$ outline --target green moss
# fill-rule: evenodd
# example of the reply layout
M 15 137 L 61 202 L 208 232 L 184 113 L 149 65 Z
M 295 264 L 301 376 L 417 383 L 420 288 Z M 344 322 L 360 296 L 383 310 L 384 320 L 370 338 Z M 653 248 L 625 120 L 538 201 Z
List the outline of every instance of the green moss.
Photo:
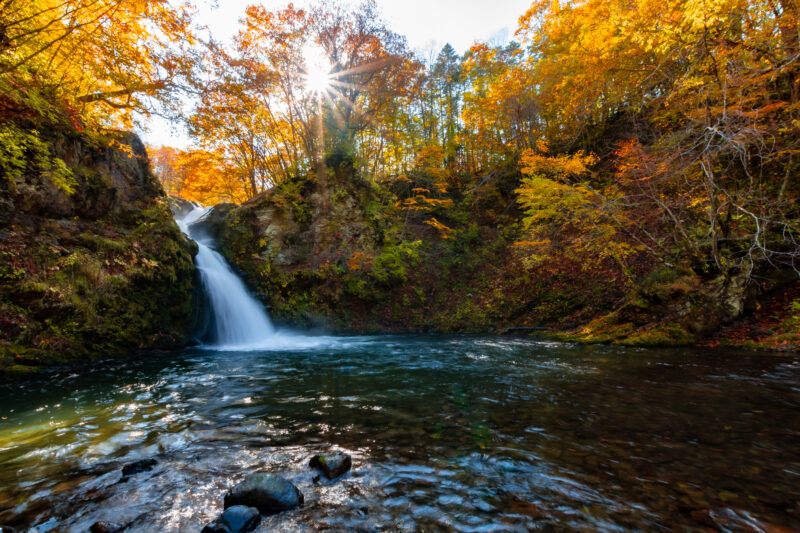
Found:
M 374 280 L 386 284 L 407 282 L 407 277 L 408 269 L 417 265 L 420 260 L 418 249 L 422 244 L 422 241 L 417 240 L 412 242 L 402 242 L 384 247 L 381 253 L 375 260 L 374 265 L 369 274 Z
M 306 180 L 301 178 L 285 180 L 279 183 L 272 198 L 273 203 L 279 208 L 292 215 L 295 221 L 299 224 L 305 224 L 311 221 L 312 210 L 310 205 L 305 199 L 310 187 L 310 183 Z
M 104 357 L 125 355 L 140 348 L 180 345 L 185 338 L 192 313 L 194 274 L 193 256 L 197 248 L 181 234 L 165 201 L 146 183 L 135 203 L 126 201 L 106 204 L 106 211 L 99 209 L 89 216 L 63 218 L 60 214 L 72 200 L 62 200 L 48 216 L 47 205 L 42 205 L 36 215 L 38 223 L 29 225 L 27 214 L 11 223 L 0 246 L 0 372 L 19 373 L 26 367 L 34 368 Z M 118 195 L 105 168 L 107 157 L 116 157 L 107 143 L 92 144 L 77 137 L 63 143 L 80 156 L 80 163 L 75 169 L 81 199 L 97 197 L 112 198 Z M 124 173 L 141 172 L 139 163 L 131 164 L 127 154 L 118 155 L 121 163 L 117 169 L 135 188 L 155 178 Z M 48 187 L 48 176 L 30 172 L 35 159 L 29 154 L 23 154 L 29 162 L 23 170 L 28 188 Z M 13 188 L 0 189 L 0 195 L 17 195 Z
M 616 315 L 612 313 L 594 320 L 586 326 L 575 331 L 554 333 L 553 335 L 561 340 L 591 344 L 595 344 L 617 343 L 625 339 L 634 334 L 635 330 L 634 326 L 629 323 L 616 323 Z
M 41 367 L 32 366 L 15 364 L 2 369 L 3 374 L 10 376 L 15 376 L 32 374 L 37 372 L 41 370 Z
M 687 346 L 695 343 L 697 339 L 681 325 L 677 323 L 668 323 L 658 325 L 652 329 L 641 331 L 636 331 L 621 341 L 620 344 L 634 346 Z

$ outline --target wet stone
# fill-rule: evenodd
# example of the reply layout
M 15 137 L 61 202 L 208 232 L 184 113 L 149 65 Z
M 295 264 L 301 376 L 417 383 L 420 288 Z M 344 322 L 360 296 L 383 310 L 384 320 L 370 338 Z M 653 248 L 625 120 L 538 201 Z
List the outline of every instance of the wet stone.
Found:
M 219 518 L 212 523 L 204 527 L 201 533 L 246 533 L 254 530 L 260 524 L 261 518 L 258 508 L 249 507 L 242 505 L 236 505 L 226 509 Z
M 690 512 L 690 515 L 693 520 L 699 523 L 710 526 L 714 526 L 714 522 L 710 515 L 710 511 L 707 509 L 700 510 L 694 510 Z
M 309 461 L 309 466 L 319 470 L 329 479 L 333 479 L 345 473 L 352 467 L 352 460 L 350 455 L 340 452 L 329 453 L 331 454 L 316 455 Z
M 484 500 L 479 500 L 475 502 L 475 507 L 479 510 L 483 512 L 488 513 L 494 512 L 498 509 Z
M 151 470 L 158 462 L 154 459 L 147 459 L 134 462 L 124 466 L 122 472 L 123 477 L 126 477 Z
M 228 508 L 239 505 L 254 507 L 264 514 L 273 514 L 303 505 L 304 499 L 302 494 L 295 485 L 280 476 L 270 473 L 261 472 L 248 475 L 245 480 L 235 486 L 224 496 L 224 508 Z
M 93 524 L 89 529 L 90 533 L 116 533 L 123 530 L 122 526 L 114 523 L 100 521 Z

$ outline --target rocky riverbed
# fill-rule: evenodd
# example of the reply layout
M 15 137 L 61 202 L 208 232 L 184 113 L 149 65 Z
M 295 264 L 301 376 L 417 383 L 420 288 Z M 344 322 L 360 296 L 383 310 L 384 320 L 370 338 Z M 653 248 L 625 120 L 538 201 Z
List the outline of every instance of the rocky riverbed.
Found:
M 254 473 L 279 475 L 303 494 L 303 505 L 275 514 L 261 514 L 256 531 L 475 531 L 525 531 L 544 528 L 607 530 L 675 528 L 700 532 L 709 527 L 746 531 L 800 527 L 798 479 L 800 361 L 791 358 L 721 350 L 663 350 L 575 345 L 493 337 L 405 337 L 336 338 L 304 350 L 247 352 L 191 350 L 177 356 L 95 368 L 84 375 L 67 374 L 41 382 L 2 386 L 0 390 L 0 523 L 22 530 L 85 532 L 98 521 L 124 526 L 126 532 L 199 531 L 224 515 L 225 495 Z M 353 468 L 332 479 L 309 464 L 314 456 L 339 457 L 337 451 L 350 455 Z

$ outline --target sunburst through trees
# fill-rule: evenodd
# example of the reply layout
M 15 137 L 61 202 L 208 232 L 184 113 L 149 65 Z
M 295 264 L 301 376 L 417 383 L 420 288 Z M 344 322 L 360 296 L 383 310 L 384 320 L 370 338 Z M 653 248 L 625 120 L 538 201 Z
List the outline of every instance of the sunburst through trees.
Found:
M 231 170 L 226 176 L 233 176 L 250 197 L 282 180 L 310 172 L 319 173 L 318 179 L 324 182 L 324 169 L 319 164 L 329 152 L 362 153 L 362 148 L 378 144 L 385 136 L 383 114 L 392 113 L 391 105 L 401 106 L 403 101 L 391 99 L 413 81 L 416 63 L 403 38 L 389 31 L 380 17 L 374 2 L 369 1 L 352 10 L 333 2 L 321 2 L 311 12 L 290 7 L 277 11 L 269 11 L 262 6 L 248 6 L 232 51 L 214 43 L 208 45 L 196 77 L 196 88 L 201 100 L 189 120 L 191 134 L 201 149 L 221 154 Z

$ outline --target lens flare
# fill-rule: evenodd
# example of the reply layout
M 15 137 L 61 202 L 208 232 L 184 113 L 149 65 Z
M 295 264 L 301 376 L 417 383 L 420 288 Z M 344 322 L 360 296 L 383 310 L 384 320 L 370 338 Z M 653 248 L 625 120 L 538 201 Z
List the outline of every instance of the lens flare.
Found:
M 330 61 L 322 48 L 317 45 L 310 45 L 305 48 L 304 52 L 305 72 L 304 76 L 305 82 L 305 87 L 308 92 L 316 95 L 320 95 L 327 92 L 331 86 L 332 78 Z

